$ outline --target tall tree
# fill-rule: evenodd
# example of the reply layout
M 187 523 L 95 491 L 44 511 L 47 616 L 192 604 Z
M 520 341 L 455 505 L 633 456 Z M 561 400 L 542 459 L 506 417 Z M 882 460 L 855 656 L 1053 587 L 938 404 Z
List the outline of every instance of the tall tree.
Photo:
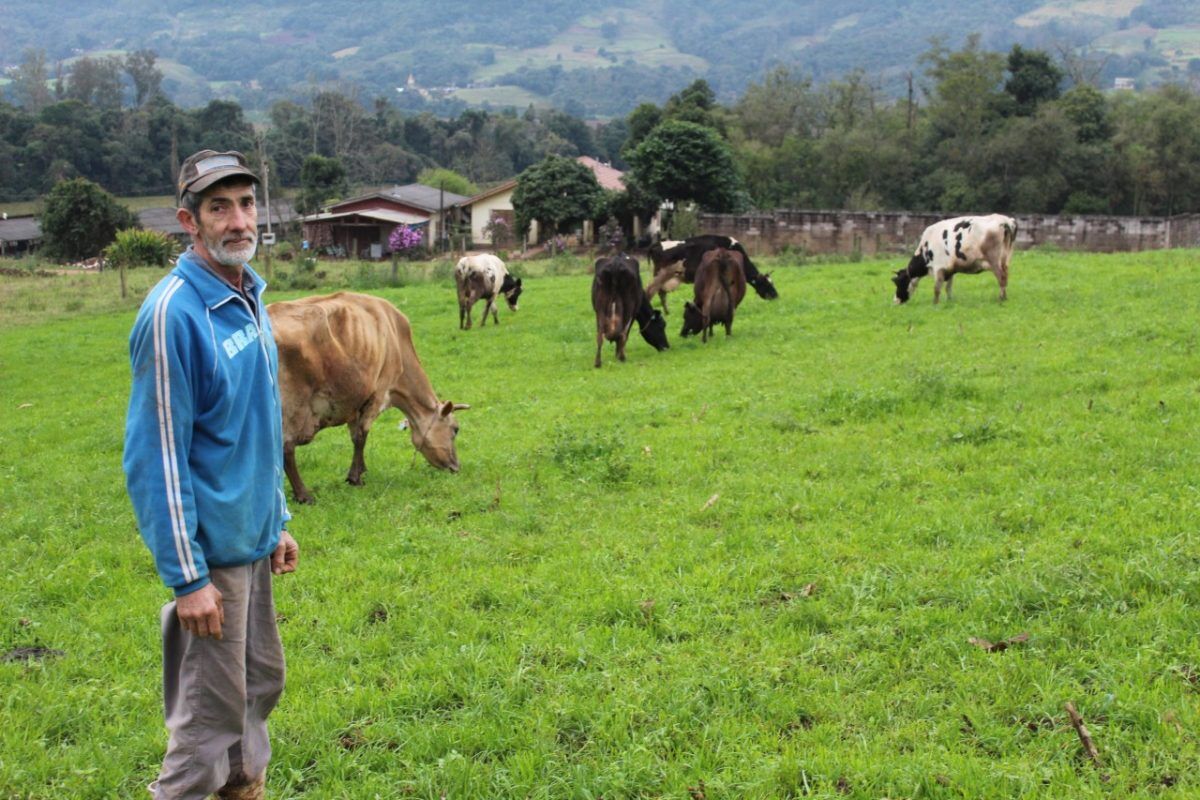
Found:
M 591 170 L 570 158 L 552 155 L 520 173 L 512 198 L 518 231 L 527 233 L 534 219 L 540 223 L 542 236 L 560 232 L 568 226 L 592 218 L 603 199 L 602 190 Z
M 101 58 L 82 57 L 72 65 L 66 89 L 66 98 L 80 101 L 87 105 L 103 110 L 116 110 L 122 106 L 122 92 L 121 74 L 124 66 L 121 60 L 113 55 Z
M 637 182 L 651 193 L 663 198 L 681 202 L 691 201 L 710 211 L 731 211 L 737 208 L 742 185 L 729 148 L 711 128 L 687 121 L 668 120 L 654 129 L 629 156 L 631 170 Z
M 343 198 L 348 190 L 345 166 L 336 158 L 328 158 L 318 155 L 310 155 L 305 159 L 301 171 L 301 190 L 297 197 L 296 208 L 302 213 L 312 213 L 318 211 L 322 205 L 334 199 Z
M 1039 50 L 1027 50 L 1018 45 L 1014 45 L 1007 58 L 1007 68 L 1010 75 L 1005 84 L 1005 92 L 1013 98 L 1016 114 L 1027 116 L 1033 114 L 1039 105 L 1058 98 L 1064 73 L 1053 61 L 1049 53 Z
M 53 101 L 49 84 L 49 75 L 47 70 L 44 50 L 30 50 L 25 51 L 23 61 L 14 71 L 11 89 L 16 103 L 30 113 L 35 114 Z
M 163 73 L 156 67 L 157 55 L 153 50 L 143 49 L 127 54 L 124 61 L 124 68 L 133 83 L 135 95 L 135 106 L 140 107 L 161 92 Z

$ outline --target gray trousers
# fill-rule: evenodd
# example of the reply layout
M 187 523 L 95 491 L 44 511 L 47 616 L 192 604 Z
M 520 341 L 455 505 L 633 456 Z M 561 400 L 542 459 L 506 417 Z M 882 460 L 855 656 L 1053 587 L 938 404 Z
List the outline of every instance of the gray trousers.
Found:
M 173 601 L 162 608 L 162 624 L 165 718 L 170 737 L 158 780 L 150 788 L 156 800 L 201 800 L 227 784 L 259 776 L 265 771 L 271 754 L 266 719 L 283 692 L 285 671 L 282 648 L 275 617 L 269 556 L 249 565 L 210 570 L 211 581 L 221 593 L 225 617 L 222 627 L 223 638 L 196 637 L 181 627 Z

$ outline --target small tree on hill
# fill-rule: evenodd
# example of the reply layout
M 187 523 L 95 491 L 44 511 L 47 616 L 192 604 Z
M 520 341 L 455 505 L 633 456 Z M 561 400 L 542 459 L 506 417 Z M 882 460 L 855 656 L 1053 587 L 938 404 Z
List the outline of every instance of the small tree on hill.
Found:
M 47 196 L 40 223 L 44 239 L 43 254 L 53 258 L 72 261 L 97 256 L 113 241 L 118 230 L 136 227 L 138 223 L 136 216 L 100 186 L 83 178 L 76 178 L 58 183 Z
M 533 220 L 537 220 L 542 227 L 541 235 L 549 235 L 563 231 L 568 226 L 591 218 L 602 199 L 602 190 L 591 170 L 570 158 L 551 155 L 541 162 L 530 167 L 520 174 L 512 198 L 515 211 L 517 228 L 523 235 L 527 233 Z

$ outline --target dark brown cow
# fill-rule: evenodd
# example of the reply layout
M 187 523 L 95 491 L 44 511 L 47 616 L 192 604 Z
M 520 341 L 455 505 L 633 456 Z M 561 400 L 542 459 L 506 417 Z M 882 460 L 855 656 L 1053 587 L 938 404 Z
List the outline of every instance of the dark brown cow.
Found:
M 665 331 L 665 321 L 660 312 L 651 308 L 642 284 L 637 260 L 623 253 L 596 260 L 592 292 L 592 302 L 597 324 L 597 346 L 594 366 L 600 368 L 602 348 L 605 340 L 615 342 L 618 360 L 625 361 L 625 346 L 630 328 L 635 320 L 639 323 L 640 333 L 647 342 L 660 351 L 669 347 Z
M 695 276 L 694 291 L 694 301 L 685 303 L 682 336 L 700 332 L 705 343 L 716 323 L 723 323 L 727 336 L 731 334 L 735 310 L 746 294 L 746 280 L 742 253 L 737 251 L 718 248 L 704 253 Z
M 404 412 L 414 445 L 433 466 L 455 472 L 460 469 L 454 442 L 459 426 L 452 413 L 470 406 L 439 401 L 415 351 L 408 319 L 386 300 L 369 295 L 343 292 L 269 304 L 268 309 L 279 353 L 279 378 L 283 412 L 284 466 L 298 503 L 314 502 L 296 467 L 295 448 L 311 441 L 324 428 L 348 425 L 355 450 L 346 481 L 360 486 L 365 472 L 364 447 L 372 424 L 381 413 L 392 406 Z

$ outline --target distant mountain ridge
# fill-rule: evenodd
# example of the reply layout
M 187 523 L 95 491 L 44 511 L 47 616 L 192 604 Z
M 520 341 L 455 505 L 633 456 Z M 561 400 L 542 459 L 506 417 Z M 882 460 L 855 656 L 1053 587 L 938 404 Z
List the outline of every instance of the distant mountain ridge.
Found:
M 329 82 L 358 87 L 363 98 L 386 96 L 403 108 L 449 110 L 479 105 L 525 107 L 531 104 L 554 105 L 581 116 L 620 116 L 642 101 L 659 102 L 697 77 L 706 78 L 724 102 L 733 99 L 775 65 L 793 66 L 821 81 L 834 80 L 858 68 L 885 91 L 897 94 L 934 36 L 953 49 L 975 32 L 988 49 L 1007 50 L 1013 43 L 1065 52 L 1087 47 L 1094 55 L 1096 77 L 1108 83 L 1118 74 L 1146 83 L 1200 76 L 1200 3 L 1179 0 L 852 0 L 782 4 L 772 0 L 662 0 L 602 6 L 571 0 L 556 3 L 484 0 L 462 5 L 374 0 L 271 0 L 197 3 L 180 0 L 81 0 L 52 5 L 40 0 L 5 0 L 0 6 L 4 67 L 14 67 L 28 48 L 45 50 L 49 64 L 62 63 L 69 72 L 71 59 L 150 48 L 157 52 L 166 90 L 181 105 L 198 105 L 214 98 L 234 99 L 249 109 L 264 108 L 276 99 L 300 97 Z

